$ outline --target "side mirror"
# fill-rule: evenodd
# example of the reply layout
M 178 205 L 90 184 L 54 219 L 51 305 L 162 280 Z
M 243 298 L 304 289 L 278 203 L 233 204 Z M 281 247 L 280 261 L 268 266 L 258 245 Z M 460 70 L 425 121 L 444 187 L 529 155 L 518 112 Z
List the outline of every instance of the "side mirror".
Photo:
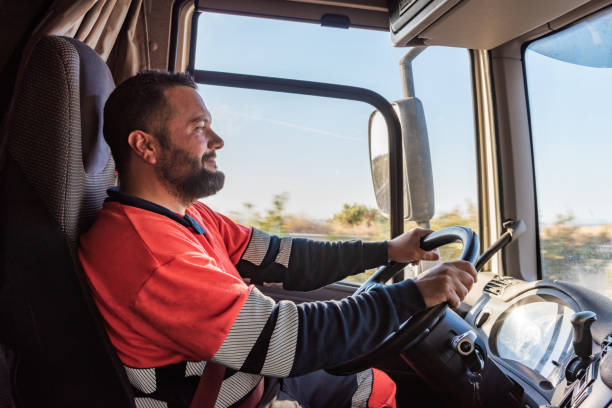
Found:
M 404 182 L 404 216 L 405 220 L 420 222 L 427 222 L 433 217 L 435 208 L 434 202 L 433 179 L 431 161 L 426 124 L 422 103 L 415 97 L 400 99 L 392 104 L 400 120 L 402 131 Z M 380 112 L 375 111 L 370 115 L 369 124 L 369 147 L 372 178 L 377 204 L 381 212 L 387 217 L 390 211 L 389 170 L 389 152 L 388 133 L 385 120 Z

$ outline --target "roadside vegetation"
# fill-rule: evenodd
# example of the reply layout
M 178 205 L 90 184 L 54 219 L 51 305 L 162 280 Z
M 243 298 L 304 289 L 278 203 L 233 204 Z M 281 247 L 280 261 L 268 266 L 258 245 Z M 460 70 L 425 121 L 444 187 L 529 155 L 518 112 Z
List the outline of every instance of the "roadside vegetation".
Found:
M 587 227 L 576 225 L 572 215 L 561 215 L 553 224 L 540 227 L 542 267 L 544 278 L 560 279 L 585 285 L 612 297 L 612 225 Z M 287 192 L 275 195 L 267 208 L 259 210 L 252 203 L 244 202 L 242 211 L 229 213 L 231 217 L 242 224 L 250 225 L 273 234 L 321 240 L 347 240 L 358 239 L 366 241 L 375 241 L 389 239 L 389 221 L 376 209 L 357 203 L 345 203 L 327 220 L 315 220 L 304 215 L 287 213 L 286 204 L 290 198 Z M 465 225 L 478 232 L 477 209 L 473 203 L 467 203 L 463 206 L 437 215 L 431 221 L 431 229 L 436 230 L 455 225 Z M 439 249 L 442 260 L 456 259 L 460 253 L 460 245 L 452 245 Z M 373 271 L 368 272 L 348 279 L 357 282 L 363 282 Z M 417 227 L 414 222 L 405 222 L 405 230 Z
M 575 223 L 573 215 L 563 215 L 558 217 L 552 225 L 541 227 L 540 240 L 543 276 L 550 279 L 559 279 L 583 285 L 606 295 L 612 298 L 612 225 L 579 226 Z

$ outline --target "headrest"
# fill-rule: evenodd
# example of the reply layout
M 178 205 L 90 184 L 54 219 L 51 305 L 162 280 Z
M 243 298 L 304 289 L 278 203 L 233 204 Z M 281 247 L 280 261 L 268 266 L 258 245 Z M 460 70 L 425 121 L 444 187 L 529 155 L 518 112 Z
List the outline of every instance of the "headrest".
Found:
M 92 49 L 76 40 L 62 37 L 48 36 L 41 39 L 33 48 L 27 59 L 20 82 L 16 86 L 13 109 L 8 119 L 8 152 L 17 163 L 27 179 L 71 241 L 75 243 L 80 231 L 88 227 L 105 196 L 105 189 L 114 182 L 114 164 L 109 149 L 102 136 L 104 103 L 114 88 L 114 83 L 107 65 Z
M 73 45 L 78 53 L 80 61 L 79 84 L 80 88 L 81 120 L 83 159 L 84 168 L 87 173 L 96 173 L 105 168 L 110 154 L 110 148 L 105 142 L 103 136 L 103 111 L 106 100 L 115 87 L 114 81 L 106 63 L 91 48 L 79 41 L 69 38 L 64 38 Z

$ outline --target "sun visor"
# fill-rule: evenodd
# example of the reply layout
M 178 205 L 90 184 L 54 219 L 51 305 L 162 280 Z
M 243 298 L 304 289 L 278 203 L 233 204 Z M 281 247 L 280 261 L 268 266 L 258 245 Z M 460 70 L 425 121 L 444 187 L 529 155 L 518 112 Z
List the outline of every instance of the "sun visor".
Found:
M 462 0 L 389 0 L 390 28 L 393 45 L 399 46 L 414 45 L 419 45 L 424 43 L 418 38 L 418 35 Z
M 393 44 L 397 46 L 414 45 L 435 45 L 452 46 L 473 49 L 492 49 L 546 24 L 584 5 L 589 0 L 418 0 L 392 0 L 389 2 L 391 31 Z

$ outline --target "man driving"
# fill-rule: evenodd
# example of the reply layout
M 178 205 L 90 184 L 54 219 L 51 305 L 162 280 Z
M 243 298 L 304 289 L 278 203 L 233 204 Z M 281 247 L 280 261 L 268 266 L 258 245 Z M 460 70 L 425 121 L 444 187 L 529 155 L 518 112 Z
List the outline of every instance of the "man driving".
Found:
M 212 119 L 190 75 L 146 70 L 120 84 L 107 100 L 104 113 L 104 135 L 115 159 L 120 184 L 110 192 L 91 229 L 81 237 L 79 256 L 109 336 L 133 386 L 138 407 L 189 407 L 203 372 L 217 366 L 225 367 L 218 386 L 215 406 L 326 407 L 395 407 L 395 385 L 384 372 L 372 369 L 346 377 L 333 376 L 322 370 L 370 351 L 414 313 L 445 301 L 456 307 L 477 279 L 473 265 L 462 261 L 441 263 L 417 279 L 384 286 L 338 301 L 326 301 L 297 304 L 289 301 L 274 302 L 252 283 L 280 282 L 286 290 L 309 291 L 392 261 L 404 263 L 438 259 L 437 254 L 420 249 L 420 239 L 432 231 L 417 228 L 387 242 L 323 242 L 275 236 L 236 223 L 197 200 L 215 194 L 223 187 L 225 175 L 217 168 L 215 157 L 225 142 L 212 130 Z

